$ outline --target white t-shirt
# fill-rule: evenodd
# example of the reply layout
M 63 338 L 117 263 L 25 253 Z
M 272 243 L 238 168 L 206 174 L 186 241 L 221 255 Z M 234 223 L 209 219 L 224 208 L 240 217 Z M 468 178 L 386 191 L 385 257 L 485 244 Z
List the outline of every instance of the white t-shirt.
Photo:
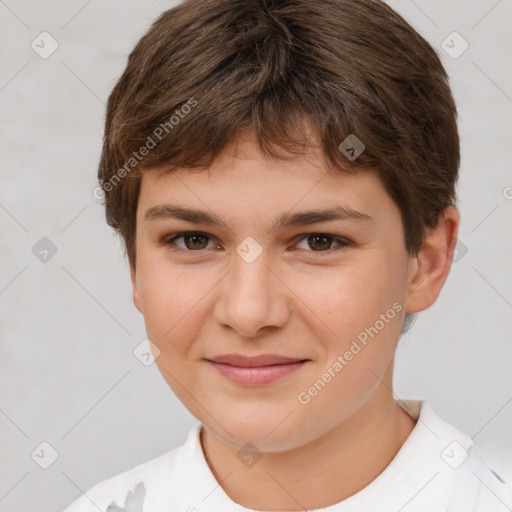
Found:
M 412 432 L 394 458 L 381 474 L 362 490 L 339 503 L 314 511 L 321 512 L 503 512 L 512 511 L 512 482 L 508 463 L 503 467 L 489 463 L 470 438 L 439 418 L 426 401 L 405 400 L 397 403 L 409 414 L 418 420 Z M 205 459 L 200 440 L 201 423 L 197 423 L 190 431 L 183 445 L 164 454 L 96 484 L 71 504 L 64 512 L 209 512 L 249 512 L 255 510 L 243 507 L 230 499 L 216 480 Z

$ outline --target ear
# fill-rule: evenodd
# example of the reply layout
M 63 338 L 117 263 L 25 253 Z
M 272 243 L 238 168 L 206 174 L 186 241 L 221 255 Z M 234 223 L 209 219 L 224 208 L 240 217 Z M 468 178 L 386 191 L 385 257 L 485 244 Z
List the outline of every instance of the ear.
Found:
M 141 301 L 140 300 L 137 282 L 136 277 L 136 272 L 135 268 L 131 265 L 130 266 L 130 274 L 132 283 L 133 295 L 133 300 L 134 304 L 138 310 L 142 313 Z
M 460 219 L 460 214 L 454 206 L 448 206 L 441 215 L 437 226 L 428 232 L 422 247 L 416 256 L 412 257 L 410 261 L 408 290 L 405 300 L 405 312 L 412 313 L 422 311 L 432 306 L 439 295 L 449 273 L 456 244 Z

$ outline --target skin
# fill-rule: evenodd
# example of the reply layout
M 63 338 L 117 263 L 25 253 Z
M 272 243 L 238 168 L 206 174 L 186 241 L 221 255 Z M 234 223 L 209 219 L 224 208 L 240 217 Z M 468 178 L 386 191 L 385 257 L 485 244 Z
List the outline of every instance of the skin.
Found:
M 232 500 L 248 508 L 267 510 L 297 510 L 330 506 L 362 490 L 385 469 L 413 430 L 416 421 L 397 405 L 391 393 L 394 355 L 405 313 L 422 311 L 434 303 L 449 273 L 460 217 L 454 206 L 446 209 L 436 229 L 430 231 L 420 252 L 413 257 L 406 251 L 400 212 L 373 170 L 364 170 L 352 176 L 327 168 L 317 148 L 311 148 L 306 155 L 288 160 L 275 160 L 262 156 L 251 134 L 243 133 L 227 147 L 207 171 L 153 169 L 143 174 L 137 212 L 136 269 L 131 268 L 134 304 L 144 317 L 147 333 L 160 352 L 155 362 L 180 401 L 204 424 L 201 437 L 204 454 L 215 477 Z M 297 371 L 265 386 L 247 387 L 228 381 L 204 359 L 228 353 L 251 355 L 270 353 L 310 360 Z M 299 403 L 298 393 L 308 390 L 366 328 L 373 325 L 396 302 L 403 307 L 307 404 Z M 345 219 L 269 231 L 270 224 L 280 213 L 324 208 L 341 204 L 371 216 L 369 221 Z M 212 226 L 175 219 L 143 220 L 147 208 L 165 203 L 198 208 L 222 217 L 228 227 Z M 262 247 L 262 254 L 250 264 L 238 255 L 235 249 L 250 235 Z M 207 235 L 196 242 L 176 239 L 173 246 L 189 252 L 178 253 L 163 242 L 184 231 L 199 231 Z M 251 468 L 243 463 L 236 454 L 250 441 L 262 456 Z M 307 237 L 316 233 L 331 235 L 325 248 Z M 347 240 L 351 244 L 340 246 L 335 238 Z

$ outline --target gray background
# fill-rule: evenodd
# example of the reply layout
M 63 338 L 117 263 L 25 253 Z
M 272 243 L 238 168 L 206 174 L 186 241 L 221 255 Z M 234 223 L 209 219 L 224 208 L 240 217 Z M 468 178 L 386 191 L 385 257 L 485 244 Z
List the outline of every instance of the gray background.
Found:
M 161 1 L 81 0 L 64 1 L 0 0 L 0 175 L 0 511 L 60 511 L 91 485 L 178 446 L 195 420 L 173 395 L 154 364 L 147 367 L 134 357 L 133 350 L 145 338 L 144 321 L 132 303 L 129 271 L 118 239 L 106 224 L 102 208 L 92 196 L 102 137 L 105 101 L 125 65 L 127 54 L 155 17 L 174 3 Z M 459 203 L 461 213 L 460 250 L 447 283 L 437 303 L 422 315 L 401 342 L 397 353 L 396 394 L 401 398 L 427 398 L 437 413 L 489 449 L 512 453 L 511 318 L 512 299 L 511 258 L 512 185 L 511 166 L 512 100 L 510 24 L 512 1 L 402 1 L 390 3 L 438 49 L 448 70 L 460 114 L 462 157 Z M 439 45 L 453 31 L 459 32 L 470 46 L 457 60 L 449 57 Z M 42 31 L 48 31 L 60 47 L 44 60 L 30 46 Z M 45 236 L 57 247 L 57 253 L 44 264 L 31 249 Z M 50 454 L 38 446 L 46 440 L 60 455 L 48 469 L 42 469 L 30 456 L 35 448 L 40 462 Z

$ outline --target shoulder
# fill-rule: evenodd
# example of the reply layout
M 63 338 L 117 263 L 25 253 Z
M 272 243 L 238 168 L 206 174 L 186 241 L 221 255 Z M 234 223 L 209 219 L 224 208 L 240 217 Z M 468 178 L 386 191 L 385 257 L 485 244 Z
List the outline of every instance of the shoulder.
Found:
M 162 487 L 163 481 L 172 479 L 173 475 L 179 471 L 185 445 L 190 442 L 197 433 L 201 425 L 195 425 L 190 431 L 185 442 L 180 446 L 169 451 L 157 457 L 137 465 L 123 472 L 102 481 L 92 486 L 68 506 L 63 512 L 121 512 L 125 511 L 142 512 L 143 504 L 147 505 L 149 496 Z
M 439 481 L 445 483 L 449 505 L 444 510 L 448 512 L 510 512 L 512 508 L 512 458 L 508 455 L 500 455 L 479 445 L 472 438 L 438 416 L 427 401 L 418 401 L 406 400 L 399 403 L 411 416 L 418 418 L 416 436 L 427 450 L 423 452 L 423 466 L 427 465 L 440 476 Z
M 458 470 L 449 506 L 446 512 L 485 512 L 489 511 L 498 512 L 509 512 L 512 508 L 512 462 L 509 456 L 500 456 L 496 453 L 483 448 L 473 443 L 467 450 L 467 458 Z
M 63 512 L 99 512 L 119 512 L 125 509 L 129 503 L 134 504 L 126 510 L 142 510 L 142 504 L 148 490 L 148 483 L 153 479 L 155 474 L 161 473 L 162 469 L 175 457 L 178 448 L 167 453 L 133 467 L 121 473 L 104 480 L 94 485 L 67 507 Z M 141 504 L 137 508 L 136 504 Z

